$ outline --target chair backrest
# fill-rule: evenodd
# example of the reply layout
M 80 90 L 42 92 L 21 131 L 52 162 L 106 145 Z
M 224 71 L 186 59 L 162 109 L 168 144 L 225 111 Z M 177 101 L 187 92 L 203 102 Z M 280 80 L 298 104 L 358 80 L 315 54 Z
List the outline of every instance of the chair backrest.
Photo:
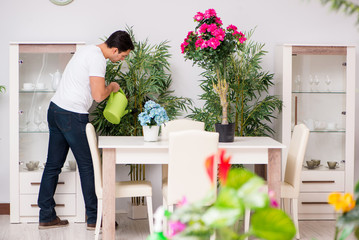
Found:
M 204 127 L 205 128 L 204 122 L 196 121 L 188 119 L 176 119 L 171 121 L 170 121 L 163 125 L 162 124 L 161 131 L 161 139 L 164 140 L 168 140 L 168 136 L 170 132 L 173 132 L 187 130 L 200 130 L 204 131 Z
M 196 130 L 190 130 L 186 131 L 173 132 L 169 134 L 169 155 L 168 178 L 168 194 L 167 199 L 169 206 L 177 203 L 185 197 L 190 202 L 194 202 L 202 199 L 209 194 L 210 190 L 216 191 L 216 184 L 212 185 L 207 173 L 205 163 L 206 158 L 213 154 L 217 153 L 219 136 L 217 132 L 211 132 Z M 217 174 L 217 167 L 214 163 L 213 171 L 215 177 Z
M 309 130 L 304 124 L 300 124 L 295 126 L 293 132 L 288 152 L 286 167 L 285 171 L 284 180 L 287 183 L 291 185 L 295 188 L 295 193 L 297 198 L 299 195 L 299 189 L 301 176 L 301 172 L 305 153 L 309 136 Z
M 94 126 L 90 123 L 89 122 L 86 126 L 86 134 L 90 150 L 93 163 L 94 172 L 95 184 L 95 188 L 96 194 L 98 198 L 102 198 L 102 185 L 103 187 L 102 180 L 102 164 L 101 159 L 100 152 L 98 148 L 96 132 Z

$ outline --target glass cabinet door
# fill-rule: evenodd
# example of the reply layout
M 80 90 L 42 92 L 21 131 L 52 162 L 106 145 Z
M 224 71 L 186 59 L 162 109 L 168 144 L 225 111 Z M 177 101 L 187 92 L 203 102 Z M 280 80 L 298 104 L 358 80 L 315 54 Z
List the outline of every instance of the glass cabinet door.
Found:
M 308 53 L 306 54 L 296 54 L 294 48 L 292 58 L 292 114 L 291 119 L 292 127 L 299 123 L 303 123 L 308 127 L 311 132 L 307 148 L 306 156 L 306 160 L 316 159 L 321 160 L 321 164 L 324 168 L 328 168 L 327 161 L 334 161 L 338 162 L 338 167 L 344 167 L 345 157 L 346 107 L 346 50 L 336 52 L 331 55 L 316 55 Z

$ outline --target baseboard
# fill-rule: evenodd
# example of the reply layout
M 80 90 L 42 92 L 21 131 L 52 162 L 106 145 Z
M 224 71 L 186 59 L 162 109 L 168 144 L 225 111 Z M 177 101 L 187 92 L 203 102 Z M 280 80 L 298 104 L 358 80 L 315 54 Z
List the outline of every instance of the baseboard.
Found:
M 0 215 L 10 215 L 10 204 L 8 203 L 0 203 Z

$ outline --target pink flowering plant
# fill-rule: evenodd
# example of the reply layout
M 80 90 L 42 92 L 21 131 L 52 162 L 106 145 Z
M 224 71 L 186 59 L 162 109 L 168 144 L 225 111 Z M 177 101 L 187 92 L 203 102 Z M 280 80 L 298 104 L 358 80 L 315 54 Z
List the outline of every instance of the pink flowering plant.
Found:
M 181 46 L 181 50 L 185 58 L 193 61 L 193 63 L 207 70 L 210 69 L 215 73 L 215 80 L 213 80 L 213 87 L 215 91 L 219 96 L 222 108 L 222 124 L 228 124 L 227 110 L 228 106 L 227 96 L 228 90 L 228 84 L 226 80 L 226 66 L 232 53 L 242 48 L 243 44 L 246 40 L 245 35 L 239 31 L 237 27 L 231 24 L 225 28 L 223 26 L 222 20 L 218 17 L 214 9 L 209 9 L 204 12 L 205 13 L 199 12 L 194 16 L 194 20 L 197 24 L 194 31 L 189 31 Z
M 227 240 L 238 240 L 247 238 L 253 236 L 259 239 L 276 240 L 291 240 L 295 236 L 296 230 L 294 224 L 287 214 L 278 208 L 278 204 L 274 199 L 273 192 L 268 193 L 264 185 L 264 180 L 258 176 L 244 168 L 231 168 L 230 161 L 231 157 L 226 155 L 226 151 L 222 149 L 216 154 L 208 157 L 204 164 L 213 187 L 217 187 L 216 181 L 217 177 L 213 175 L 213 165 L 218 160 L 218 177 L 220 185 L 218 194 L 216 199 L 213 203 L 213 191 L 207 196 L 199 202 L 189 203 L 184 199 L 177 206 L 175 211 L 171 214 L 167 213 L 169 220 L 169 229 L 167 233 L 156 231 L 146 239 L 149 240 L 182 240 L 186 239 L 197 240 L 207 240 L 216 232 L 216 239 Z M 245 210 L 249 209 L 252 213 L 250 225 L 248 232 L 239 232 L 235 230 L 235 224 L 244 217 Z

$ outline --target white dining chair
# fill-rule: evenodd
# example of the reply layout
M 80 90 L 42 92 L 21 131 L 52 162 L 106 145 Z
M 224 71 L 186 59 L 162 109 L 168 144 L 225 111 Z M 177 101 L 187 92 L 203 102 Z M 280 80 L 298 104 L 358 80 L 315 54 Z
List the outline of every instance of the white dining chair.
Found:
M 281 199 L 289 199 L 291 208 L 290 210 L 292 217 L 294 223 L 297 231 L 296 236 L 297 239 L 300 239 L 298 219 L 298 199 L 300 190 L 300 186 L 301 172 L 304 158 L 307 146 L 309 135 L 309 129 L 303 124 L 299 124 L 294 127 L 293 133 L 291 139 L 290 145 L 288 151 L 286 166 L 284 177 L 284 181 L 281 182 Z M 246 209 L 245 218 L 245 226 L 244 228 L 247 233 L 249 228 L 250 216 L 250 211 Z
M 191 203 L 202 199 L 213 190 L 213 196 L 216 196 L 216 183 L 212 184 L 206 170 L 205 163 L 206 158 L 213 154 L 216 154 L 218 150 L 218 146 L 219 134 L 215 132 L 211 132 L 196 130 L 183 131 L 173 132 L 169 134 L 169 154 L 168 177 L 168 182 L 164 183 L 162 191 L 163 197 L 163 207 L 173 213 L 173 206 L 185 197 L 189 203 Z M 214 163 L 213 168 L 214 179 L 216 179 L 217 171 L 217 167 Z M 163 225 L 164 229 L 167 230 L 167 223 L 165 219 Z
M 90 122 L 86 126 L 86 133 L 91 153 L 93 163 L 95 179 L 95 189 L 98 200 L 98 206 L 97 219 L 95 233 L 95 239 L 97 240 L 99 237 L 100 228 L 102 217 L 102 201 L 103 197 L 102 170 L 102 163 L 97 143 L 97 138 L 96 133 L 94 127 Z M 152 198 L 152 187 L 151 182 L 147 181 L 123 181 L 119 182 L 116 182 L 116 190 L 115 197 L 118 198 L 141 197 L 142 196 L 146 197 L 148 216 L 149 225 L 149 229 L 151 234 L 153 233 L 153 221 Z
M 167 122 L 161 126 L 161 140 L 168 140 L 169 133 L 174 132 L 186 130 L 200 130 L 204 131 L 205 130 L 205 126 L 204 122 L 197 121 L 189 119 L 176 119 Z M 163 163 L 162 168 L 162 184 L 167 182 L 168 169 L 168 165 Z

